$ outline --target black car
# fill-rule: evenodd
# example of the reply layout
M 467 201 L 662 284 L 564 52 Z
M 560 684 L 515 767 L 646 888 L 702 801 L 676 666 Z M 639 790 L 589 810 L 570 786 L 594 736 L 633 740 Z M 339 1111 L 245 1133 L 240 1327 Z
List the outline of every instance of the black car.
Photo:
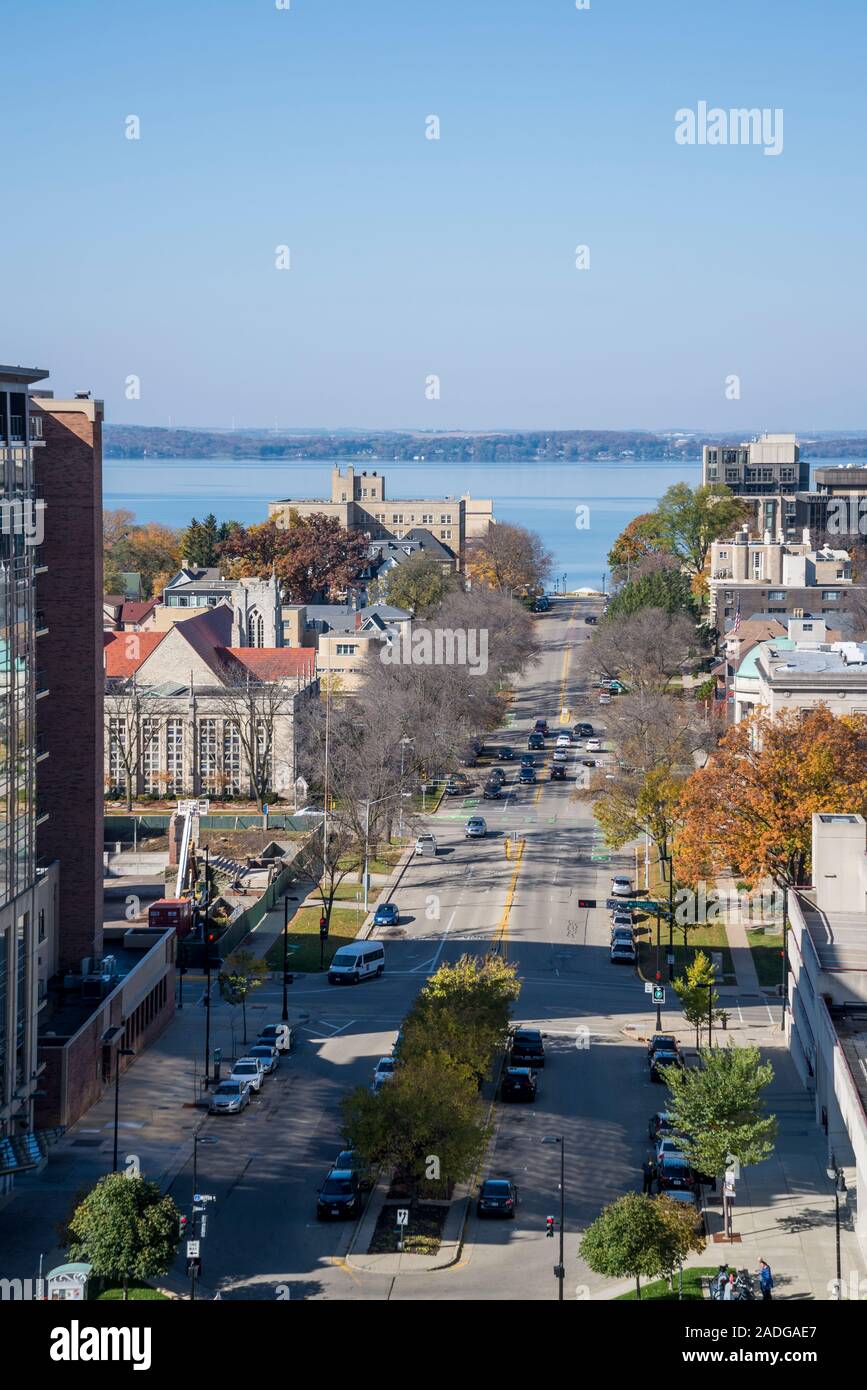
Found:
M 565 763 L 556 763 L 551 765 L 550 774 L 551 780 L 565 780 L 567 771 Z
M 597 764 L 595 759 L 591 758 L 585 758 L 580 760 L 581 765 L 587 767 L 591 768 L 595 768 Z
M 514 1101 L 535 1102 L 537 1089 L 537 1081 L 535 1073 L 528 1068 L 510 1066 L 505 1069 L 502 1080 L 500 1093 L 502 1101 Z
M 507 779 L 505 771 L 501 768 L 495 767 L 490 770 L 487 780 L 501 785 L 505 783 Z
M 512 1066 L 521 1068 L 528 1067 L 534 1070 L 545 1066 L 545 1058 L 543 1040 L 543 1035 L 539 1029 L 521 1027 L 515 1030 L 511 1037 L 510 1062 Z
M 573 736 L 579 738 L 594 737 L 594 732 L 593 725 L 588 722 L 577 722 L 573 729 Z
M 668 1051 L 679 1052 L 679 1047 L 675 1036 L 671 1034 L 661 1033 L 657 1033 L 652 1035 L 648 1042 L 647 1047 L 648 1058 L 650 1059 L 654 1051 L 661 1049 Z
M 335 1169 L 329 1171 L 317 1196 L 316 1216 L 318 1220 L 337 1218 L 357 1217 L 360 1209 L 360 1185 L 357 1172 L 350 1169 Z
M 664 1080 L 660 1070 L 665 1067 L 676 1066 L 683 1070 L 683 1061 L 679 1053 L 659 1049 L 651 1056 L 649 1071 L 651 1081 L 660 1082 Z
M 358 1179 L 359 1186 L 362 1191 L 372 1186 L 373 1178 L 369 1167 L 353 1149 L 340 1151 L 334 1163 L 334 1170 L 349 1171 L 355 1174 Z
M 501 783 L 493 781 L 489 781 L 484 785 L 483 792 L 483 798 L 489 800 L 500 799 L 501 795 Z
M 528 748 L 537 751 L 543 751 L 545 747 L 545 742 L 544 735 L 540 732 L 533 731 L 528 738 Z
M 533 752 L 528 751 L 528 752 L 522 754 L 520 760 L 521 766 L 536 767 L 536 760 Z
M 481 1184 L 476 1207 L 477 1217 L 498 1216 L 514 1219 L 517 1202 L 517 1188 L 511 1181 L 503 1179 L 488 1179 Z
M 502 761 L 510 761 L 514 759 L 514 750 L 509 746 L 500 746 L 496 752 L 496 756 Z
M 694 1190 L 698 1185 L 698 1177 L 688 1160 L 680 1153 L 668 1153 L 661 1156 L 658 1166 L 656 1183 L 658 1192 L 662 1193 L 670 1189 L 675 1190 Z
M 450 778 L 445 784 L 444 789 L 445 795 L 450 797 L 459 796 L 465 796 L 467 791 L 467 784 L 458 782 Z
M 584 618 L 585 624 L 592 625 L 596 625 L 598 621 L 597 616 L 593 615 L 589 615 Z
M 521 785 L 532 785 L 536 783 L 536 772 L 534 766 L 523 765 L 520 770 L 518 780 Z
M 548 735 L 549 731 L 548 722 L 546 718 L 539 718 L 535 721 L 534 728 L 534 732 L 542 735 L 543 737 Z

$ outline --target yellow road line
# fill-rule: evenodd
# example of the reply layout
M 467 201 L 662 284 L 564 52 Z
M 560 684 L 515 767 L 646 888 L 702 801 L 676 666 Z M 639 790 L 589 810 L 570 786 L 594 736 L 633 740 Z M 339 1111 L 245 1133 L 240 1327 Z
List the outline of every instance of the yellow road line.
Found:
M 493 939 L 495 943 L 502 946 L 504 960 L 508 958 L 508 923 L 518 877 L 520 872 L 525 842 L 521 840 L 515 845 L 515 868 L 511 880 L 506 901 L 499 925 Z
M 564 651 L 563 667 L 560 694 L 560 722 L 564 724 L 569 722 L 571 715 L 566 706 L 566 689 L 572 652 L 572 648 L 568 643 L 568 628 L 575 616 L 576 606 L 574 602 L 567 625 L 567 644 Z

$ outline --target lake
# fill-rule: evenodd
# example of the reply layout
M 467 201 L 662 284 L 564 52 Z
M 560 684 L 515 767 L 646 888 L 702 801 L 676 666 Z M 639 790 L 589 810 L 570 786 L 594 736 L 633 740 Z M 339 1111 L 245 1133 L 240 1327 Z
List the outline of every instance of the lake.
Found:
M 582 586 L 602 587 L 609 548 L 631 517 L 652 509 L 669 485 L 682 480 L 694 486 L 700 481 L 700 461 L 654 462 L 618 461 L 594 463 L 561 462 L 519 463 L 436 463 L 377 460 L 374 467 L 386 477 L 387 500 L 457 496 L 467 492 L 479 498 L 493 497 L 495 518 L 537 530 L 554 557 L 554 581 L 570 589 Z M 332 461 L 138 458 L 104 460 L 104 506 L 130 509 L 139 521 L 154 521 L 180 528 L 212 511 L 220 521 L 231 519 L 247 524 L 267 520 L 267 502 L 280 498 L 328 498 Z M 576 507 L 589 507 L 589 523 L 585 530 L 576 527 Z

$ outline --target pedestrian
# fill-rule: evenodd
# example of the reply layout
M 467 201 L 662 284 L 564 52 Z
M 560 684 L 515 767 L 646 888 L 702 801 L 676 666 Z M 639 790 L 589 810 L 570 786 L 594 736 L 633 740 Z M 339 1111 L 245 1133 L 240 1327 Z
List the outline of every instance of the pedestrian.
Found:
M 649 1152 L 642 1166 L 643 1178 L 643 1194 L 650 1194 L 652 1190 L 652 1186 L 655 1175 L 655 1166 L 652 1154 Z
M 767 1262 L 761 1259 L 759 1265 L 759 1281 L 763 1301 L 770 1301 L 772 1298 L 772 1290 L 774 1286 L 774 1282 L 771 1269 Z
M 728 1281 L 728 1267 L 726 1263 L 721 1263 L 719 1267 L 713 1283 L 713 1296 L 717 1301 L 722 1300 L 724 1293 L 724 1288 Z
M 724 1301 L 729 1301 L 733 1300 L 735 1292 L 735 1274 L 731 1271 L 725 1284 L 722 1297 Z

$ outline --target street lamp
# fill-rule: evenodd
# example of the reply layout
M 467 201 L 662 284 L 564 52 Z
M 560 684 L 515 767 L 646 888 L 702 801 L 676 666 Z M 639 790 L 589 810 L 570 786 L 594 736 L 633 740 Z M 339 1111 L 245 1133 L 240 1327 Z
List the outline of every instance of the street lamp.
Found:
M 369 873 L 368 869 L 369 849 L 369 833 L 370 811 L 371 807 L 379 804 L 386 800 L 402 796 L 402 792 L 388 793 L 381 797 L 373 799 L 368 798 L 365 802 L 364 870 L 364 907 L 365 915 L 369 910 Z
M 284 892 L 283 948 L 282 977 L 282 1009 L 281 1018 L 283 1022 L 288 1022 L 287 975 L 288 953 L 288 911 L 289 903 L 288 894 Z
M 120 1057 L 125 1056 L 131 1057 L 135 1055 L 133 1049 L 122 1047 L 118 1047 L 115 1052 L 115 1084 L 114 1119 L 113 1172 L 118 1172 L 118 1140 L 119 1106 Z
M 829 1179 L 834 1183 L 835 1213 L 836 1263 L 836 1300 L 842 1300 L 841 1238 L 840 1225 L 840 1197 L 846 1193 L 847 1189 L 843 1169 L 837 1166 L 834 1154 L 832 1152 L 826 1172 Z
M 560 1144 L 560 1212 L 559 1235 L 559 1262 L 555 1269 L 555 1274 L 558 1279 L 558 1301 L 564 1301 L 564 1288 L 565 1274 L 564 1251 L 565 1201 L 565 1140 L 564 1136 L 545 1135 L 542 1139 L 542 1143 L 547 1145 L 554 1144 Z

